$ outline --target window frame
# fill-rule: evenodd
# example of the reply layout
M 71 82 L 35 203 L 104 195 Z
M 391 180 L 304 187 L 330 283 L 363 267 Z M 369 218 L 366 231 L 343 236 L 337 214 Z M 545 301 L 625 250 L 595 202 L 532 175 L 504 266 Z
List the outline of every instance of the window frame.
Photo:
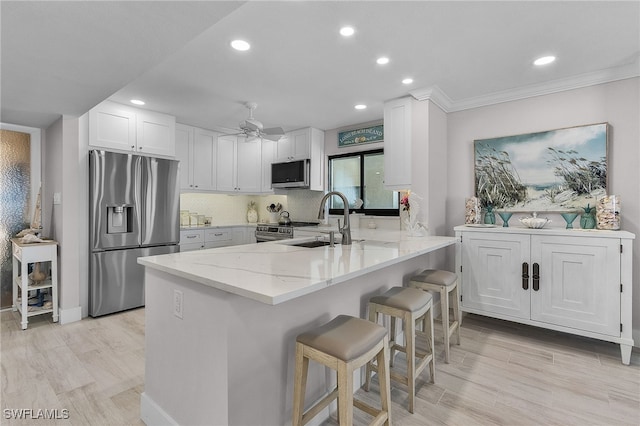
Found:
M 328 156 L 327 171 L 328 169 L 328 191 L 332 186 L 331 178 L 332 178 L 332 160 L 334 159 L 352 157 L 359 157 L 360 163 L 360 196 L 359 198 L 364 200 L 364 176 L 365 172 L 364 167 L 364 159 L 366 155 L 384 153 L 384 149 L 382 148 L 365 151 L 359 151 L 333 155 Z M 394 209 L 368 209 L 362 207 L 358 209 L 353 208 L 349 208 L 349 213 L 360 213 L 373 216 L 389 216 L 391 217 L 400 215 L 400 206 L 399 202 L 400 198 L 400 193 L 398 193 L 398 208 Z M 342 215 L 344 211 L 341 207 L 341 209 L 329 208 L 329 214 L 334 215 Z

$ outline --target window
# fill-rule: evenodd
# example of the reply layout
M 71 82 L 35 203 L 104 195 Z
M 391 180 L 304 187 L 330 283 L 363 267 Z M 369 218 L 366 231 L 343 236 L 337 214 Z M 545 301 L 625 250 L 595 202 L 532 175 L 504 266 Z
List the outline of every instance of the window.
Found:
M 363 152 L 351 153 L 329 157 L 329 190 L 343 193 L 349 202 L 349 210 L 353 212 L 382 216 L 399 216 L 399 192 L 384 189 L 384 156 L 383 149 Z M 329 206 L 331 214 L 342 214 L 344 208 L 342 200 L 338 197 L 331 197 Z M 359 200 L 363 200 L 360 206 Z

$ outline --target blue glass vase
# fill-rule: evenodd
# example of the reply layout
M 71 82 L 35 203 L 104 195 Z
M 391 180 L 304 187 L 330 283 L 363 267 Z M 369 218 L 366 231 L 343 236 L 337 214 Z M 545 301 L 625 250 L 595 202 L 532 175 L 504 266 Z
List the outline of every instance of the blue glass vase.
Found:
M 484 217 L 484 223 L 487 224 L 495 224 L 496 219 L 495 218 L 495 214 L 493 211 L 493 206 L 487 206 L 487 210 Z
M 503 222 L 503 227 L 509 227 L 509 226 L 508 222 L 511 217 L 514 214 L 510 212 L 500 212 L 498 213 Z

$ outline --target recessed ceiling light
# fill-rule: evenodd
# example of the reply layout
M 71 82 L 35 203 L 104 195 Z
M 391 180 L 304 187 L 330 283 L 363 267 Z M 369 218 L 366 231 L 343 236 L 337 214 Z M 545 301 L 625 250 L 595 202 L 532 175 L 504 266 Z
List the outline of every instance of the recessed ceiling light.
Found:
M 354 108 L 358 110 L 362 110 L 367 108 L 367 106 L 363 104 L 357 104 L 359 105 L 355 105 Z
M 243 40 L 237 39 L 238 40 L 234 40 L 230 43 L 232 47 L 233 48 L 239 51 L 245 51 L 250 49 L 250 44 L 247 42 Z
M 555 61 L 556 57 L 554 56 L 545 56 L 539 58 L 534 61 L 534 65 L 539 66 L 546 65 L 551 63 Z
M 355 29 L 354 28 L 349 26 L 345 26 L 340 29 L 340 34 L 343 36 L 347 37 L 351 36 L 355 33 Z
M 383 65 L 388 63 L 389 62 L 389 58 L 385 57 L 381 57 L 376 60 L 377 64 Z
M 406 85 L 413 83 L 413 79 L 411 78 L 406 78 L 402 80 L 402 83 Z
M 133 104 L 138 105 L 144 105 L 145 103 L 144 101 L 137 99 L 132 99 L 129 101 Z

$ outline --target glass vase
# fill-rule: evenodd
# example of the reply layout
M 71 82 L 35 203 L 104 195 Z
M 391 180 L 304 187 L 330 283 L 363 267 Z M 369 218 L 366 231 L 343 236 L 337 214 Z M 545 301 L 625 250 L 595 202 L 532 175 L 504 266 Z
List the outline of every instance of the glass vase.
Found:
M 599 200 L 596 207 L 597 229 L 608 230 L 620 230 L 621 226 L 620 215 L 620 200 L 619 196 L 613 195 L 603 197 Z
M 487 206 L 487 210 L 484 217 L 484 223 L 487 224 L 495 224 L 496 220 L 495 218 L 495 214 L 493 211 L 493 207 L 491 206 Z

